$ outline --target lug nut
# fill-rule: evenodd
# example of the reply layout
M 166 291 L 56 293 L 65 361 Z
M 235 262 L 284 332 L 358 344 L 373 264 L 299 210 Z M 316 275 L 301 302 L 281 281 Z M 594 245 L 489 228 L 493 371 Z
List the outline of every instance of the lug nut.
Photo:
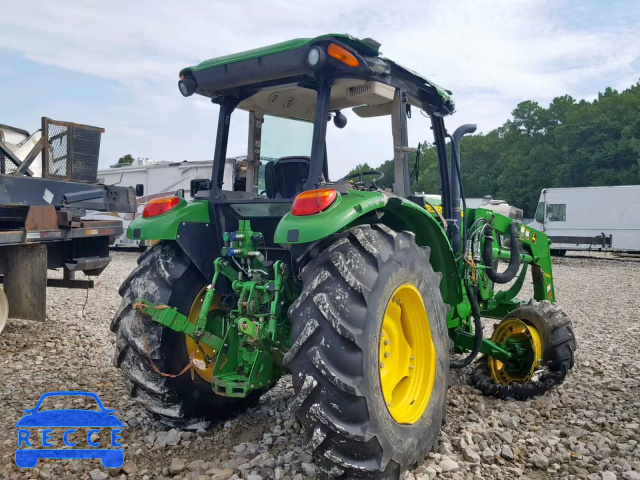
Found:
M 389 345 L 390 343 L 389 339 L 386 339 L 384 342 L 385 345 Z
M 389 352 L 385 352 L 384 357 L 387 358 L 391 355 L 390 354 Z
M 380 369 L 384 368 L 385 366 L 384 362 L 380 362 Z

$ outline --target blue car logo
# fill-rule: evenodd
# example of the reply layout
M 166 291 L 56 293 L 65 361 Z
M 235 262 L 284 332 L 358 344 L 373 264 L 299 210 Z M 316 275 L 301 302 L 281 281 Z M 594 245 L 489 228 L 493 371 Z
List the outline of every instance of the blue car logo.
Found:
M 124 452 L 119 443 L 121 431 L 123 424 L 114 414 L 114 410 L 105 408 L 96 393 L 77 391 L 60 391 L 46 393 L 41 396 L 34 408 L 25 410 L 26 414 L 17 422 L 18 432 L 18 447 L 15 453 L 15 464 L 21 468 L 31 468 L 35 467 L 39 459 L 100 459 L 105 468 L 117 468 L 122 466 L 124 462 Z M 46 398 L 59 396 L 86 397 L 94 398 L 100 410 L 62 409 L 38 411 Z M 72 441 L 69 437 L 77 433 L 75 428 L 90 428 L 86 436 L 86 442 L 88 446 L 97 448 L 76 448 L 76 441 Z M 100 428 L 110 428 L 110 448 L 101 448 L 100 442 L 92 441 L 92 435 L 100 432 Z M 71 448 L 58 449 L 46 447 L 53 447 L 52 442 L 53 428 L 66 428 L 62 436 L 64 445 Z M 35 436 L 34 428 L 40 430 L 40 437 Z

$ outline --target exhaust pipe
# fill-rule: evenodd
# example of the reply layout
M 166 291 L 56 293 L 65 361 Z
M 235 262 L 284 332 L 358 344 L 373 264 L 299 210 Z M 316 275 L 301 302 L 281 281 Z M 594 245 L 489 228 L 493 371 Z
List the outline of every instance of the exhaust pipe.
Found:
M 452 245 L 453 252 L 456 253 L 460 250 L 461 242 L 462 208 L 466 208 L 460 173 L 460 146 L 462 138 L 465 135 L 474 133 L 477 128 L 477 124 L 465 124 L 457 128 L 451 136 L 451 144 L 452 150 L 450 170 L 450 189 L 452 209 L 452 219 L 455 226 L 452 230 L 450 224 L 451 234 L 450 240 Z

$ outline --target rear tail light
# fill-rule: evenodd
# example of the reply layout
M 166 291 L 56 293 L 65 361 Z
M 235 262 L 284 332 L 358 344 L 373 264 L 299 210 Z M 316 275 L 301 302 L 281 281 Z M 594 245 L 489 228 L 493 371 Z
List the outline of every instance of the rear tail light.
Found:
M 142 215 L 145 218 L 153 217 L 161 215 L 169 211 L 177 206 L 180 202 L 180 198 L 175 196 L 170 196 L 164 197 L 155 198 L 149 201 L 145 206 Z
M 293 203 L 291 213 L 295 216 L 301 216 L 310 215 L 322 212 L 333 204 L 337 197 L 337 191 L 333 189 L 319 189 L 302 192 L 296 197 Z

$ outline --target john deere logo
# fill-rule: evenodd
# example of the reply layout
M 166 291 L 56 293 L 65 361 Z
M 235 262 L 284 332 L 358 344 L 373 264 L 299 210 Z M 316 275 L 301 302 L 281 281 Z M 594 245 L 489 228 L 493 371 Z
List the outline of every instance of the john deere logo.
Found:
M 18 434 L 18 444 L 15 454 L 15 464 L 21 468 L 34 468 L 40 459 L 84 459 L 99 458 L 105 468 L 117 468 L 122 466 L 124 461 L 124 450 L 120 446 L 122 423 L 114 414 L 114 410 L 105 408 L 96 393 L 78 391 L 47 392 L 41 396 L 33 409 L 25 409 L 26 414 L 17 422 Z M 43 402 L 49 397 L 86 397 L 80 400 L 89 400 L 97 409 L 41 409 Z M 106 439 L 95 440 L 94 435 L 102 433 L 102 438 L 107 430 L 108 434 Z M 68 448 L 55 448 L 54 442 L 61 443 Z M 87 430 L 86 434 L 77 431 L 78 427 Z

